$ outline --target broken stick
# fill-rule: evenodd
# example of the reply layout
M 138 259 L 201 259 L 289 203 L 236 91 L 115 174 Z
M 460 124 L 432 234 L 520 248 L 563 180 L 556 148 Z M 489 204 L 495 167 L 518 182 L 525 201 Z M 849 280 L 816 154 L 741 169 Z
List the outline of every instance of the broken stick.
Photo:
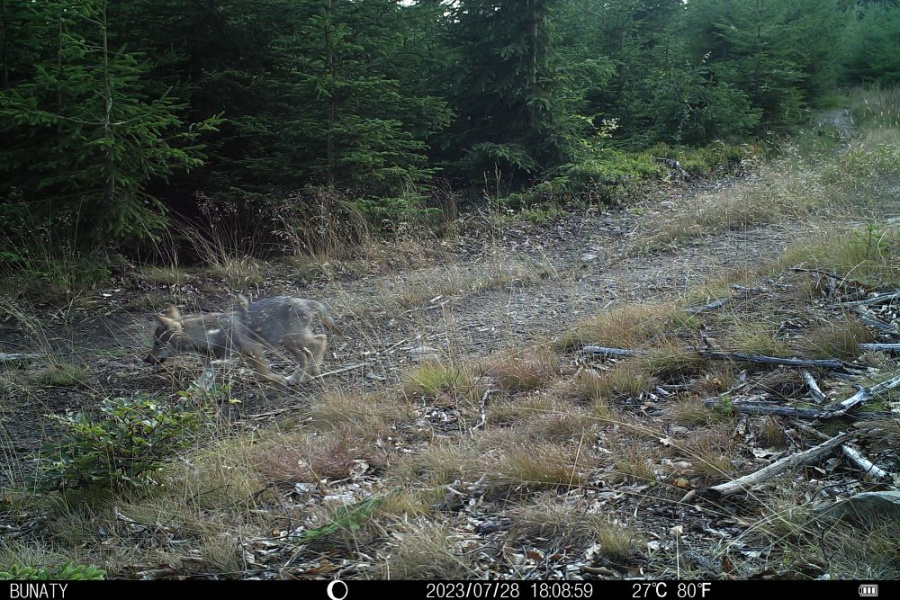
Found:
M 865 305 L 878 304 L 900 298 L 900 292 L 893 292 L 895 293 L 884 294 L 862 300 L 846 302 L 841 303 L 841 306 L 861 306 Z
M 841 444 L 841 449 L 845 456 L 860 469 L 865 473 L 863 475 L 875 480 L 888 479 L 890 475 L 867 458 L 856 447 L 849 443 Z M 829 436 L 800 421 L 795 420 L 791 423 L 800 430 L 821 440 L 828 440 Z
M 628 357 L 633 356 L 636 354 L 642 354 L 642 352 L 628 349 L 610 348 L 592 345 L 582 347 L 582 353 L 607 357 Z
M 813 448 L 782 458 L 755 472 L 739 478 L 707 489 L 706 493 L 715 498 L 725 497 L 741 491 L 746 491 L 770 479 L 784 471 L 805 464 L 813 462 L 833 451 L 836 447 L 842 444 L 857 434 L 848 432 L 840 434 Z
M 709 359 L 720 360 L 729 360 L 737 362 L 747 362 L 759 364 L 766 364 L 784 366 L 806 367 L 846 370 L 850 367 L 843 361 L 830 359 L 822 360 L 786 358 L 773 357 L 757 354 L 749 354 L 737 352 L 724 352 L 708 350 L 699 350 L 702 356 Z
M 809 388 L 810 394 L 818 405 L 825 400 L 825 395 L 818 386 L 812 374 L 806 370 L 802 370 L 801 374 L 806 383 Z

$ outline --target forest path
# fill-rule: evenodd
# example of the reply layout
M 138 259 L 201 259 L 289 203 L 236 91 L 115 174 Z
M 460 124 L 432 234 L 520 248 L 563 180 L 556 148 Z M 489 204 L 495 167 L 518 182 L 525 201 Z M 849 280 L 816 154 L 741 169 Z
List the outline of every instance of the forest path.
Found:
M 859 135 L 859 130 L 849 110 L 845 108 L 839 108 L 826 111 L 820 117 L 818 121 L 820 126 L 832 127 L 837 130 L 841 138 L 845 140 Z
M 150 345 L 152 308 L 122 310 L 135 298 L 153 299 L 161 287 L 185 299 L 186 310 L 225 310 L 238 290 L 259 297 L 288 294 L 326 301 L 345 335 L 331 338 L 324 371 L 343 371 L 290 389 L 260 386 L 244 368 L 228 379 L 230 397 L 240 402 L 222 405 L 238 421 L 255 428 L 259 422 L 250 417 L 309 405 L 313 397 L 328 392 L 364 393 L 378 390 L 402 379 L 423 352 L 457 363 L 481 358 L 503 350 L 542 343 L 565 333 L 580 321 L 622 304 L 675 300 L 692 288 L 741 268 L 750 268 L 777 257 L 790 244 L 816 232 L 816 226 L 784 223 L 748 230 L 705 235 L 651 254 L 642 250 L 654 232 L 650 223 L 663 223 L 689 210 L 693 198 L 710 192 L 725 193 L 742 180 L 728 179 L 709 184 L 661 188 L 627 207 L 603 212 L 592 209 L 537 226 L 517 219 L 453 240 L 435 240 L 429 243 L 449 246 L 419 268 L 384 269 L 384 265 L 363 275 L 308 280 L 286 265 L 273 269 L 277 274 L 252 290 L 230 288 L 224 281 L 188 282 L 175 288 L 136 282 L 135 289 L 101 288 L 68 309 L 49 314 L 36 307 L 33 317 L 8 319 L 0 325 L 0 352 L 40 352 L 51 359 L 37 362 L 31 369 L 47 368 L 43 362 L 84 365 L 89 377 L 72 385 L 36 384 L 29 374 L 11 373 L 1 383 L 5 401 L 0 402 L 0 450 L 21 460 L 51 434 L 45 414 L 96 407 L 103 397 L 129 396 L 139 391 L 168 398 L 187 388 L 203 371 L 197 356 L 177 357 L 158 370 L 141 362 Z M 273 356 L 273 369 L 288 374 L 292 364 Z M 400 256 L 407 246 L 386 243 L 383 252 Z M 406 251 L 423 252 L 423 241 Z

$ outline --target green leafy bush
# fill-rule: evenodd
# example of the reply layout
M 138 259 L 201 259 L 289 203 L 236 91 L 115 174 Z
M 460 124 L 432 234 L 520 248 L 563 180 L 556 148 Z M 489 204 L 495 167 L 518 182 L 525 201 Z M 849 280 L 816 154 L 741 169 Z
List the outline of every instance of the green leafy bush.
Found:
M 0 570 L 0 580 L 105 580 L 106 572 L 94 565 L 74 565 L 69 562 L 59 565 L 54 565 L 37 567 L 25 566 L 14 564 L 7 570 Z
M 190 445 L 194 436 L 206 423 L 203 410 L 187 404 L 170 407 L 142 394 L 131 398 L 104 399 L 100 407 L 101 417 L 97 419 L 82 412 L 48 416 L 61 427 L 61 439 L 46 446 L 42 458 L 42 478 L 49 487 L 57 489 L 95 485 L 117 486 L 142 484 L 149 473 L 161 467 L 164 460 Z

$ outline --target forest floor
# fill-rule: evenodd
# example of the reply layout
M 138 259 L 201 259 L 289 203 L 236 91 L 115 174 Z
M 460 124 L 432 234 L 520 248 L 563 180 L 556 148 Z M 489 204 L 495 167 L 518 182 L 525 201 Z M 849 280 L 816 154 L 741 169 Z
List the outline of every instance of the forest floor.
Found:
M 137 268 L 62 306 L 3 300 L 0 352 L 36 355 L 25 367 L 9 368 L 0 382 L 0 450 L 7 465 L 0 475 L 6 489 L 22 489 L 40 448 L 58 434 L 47 415 L 82 410 L 95 413 L 100 399 L 135 395 L 175 399 L 204 372 L 197 356 L 179 356 L 158 369 L 142 362 L 151 344 L 152 315 L 173 301 L 186 313 L 226 310 L 239 292 L 254 298 L 289 294 L 327 302 L 343 334 L 331 338 L 321 377 L 289 389 L 261 384 L 239 363 L 220 374 L 221 441 L 247 439 L 249 462 L 261 475 L 241 517 L 213 500 L 194 516 L 165 519 L 162 501 L 150 508 L 140 500 L 94 505 L 91 516 L 79 515 L 78 544 L 54 529 L 74 512 L 12 498 L 0 524 L 21 546 L 34 549 L 35 562 L 66 559 L 99 564 L 118 577 L 377 577 L 450 578 L 835 577 L 885 573 L 883 567 L 834 568 L 824 547 L 789 556 L 790 541 L 820 531 L 787 512 L 829 489 L 821 498 L 876 488 L 832 464 L 809 473 L 813 483 L 784 483 L 752 500 L 706 504 L 684 499 L 686 493 L 747 473 L 810 442 L 806 431 L 774 417 L 730 418 L 722 422 L 697 402 L 748 385 L 749 395 L 804 387 L 797 371 L 681 367 L 630 394 L 616 385 L 584 395 L 585 377 L 601 380 L 626 363 L 587 358 L 565 336 L 613 314 L 622 348 L 652 347 L 660 341 L 729 339 L 720 321 L 673 325 L 672 306 L 702 306 L 726 293 L 741 298 L 726 318 L 767 323 L 769 336 L 833 321 L 829 308 L 816 299 L 800 310 L 784 291 L 819 287 L 840 276 L 806 262 L 788 265 L 810 271 L 772 270 L 789 250 L 889 219 L 898 212 L 898 193 L 884 193 L 876 209 L 853 213 L 779 214 L 758 222 L 687 231 L 706 205 L 768 183 L 752 168 L 749 175 L 710 182 L 670 182 L 621 207 L 578 209 L 538 223 L 500 213 L 470 215 L 455 236 L 368 243 L 354 260 L 310 259 L 267 264 L 236 262 L 221 270 Z M 822 125 L 849 139 L 858 134 L 844 109 L 826 114 Z M 512 460 L 517 451 L 560 466 L 561 473 L 548 473 Z M 630 335 L 659 313 L 666 322 L 653 336 Z M 825 388 L 829 398 L 840 400 L 852 386 L 836 379 Z M 389 496 L 393 499 L 374 514 L 359 502 Z M 435 363 L 444 369 L 434 387 L 424 380 Z M 859 366 L 890 372 L 890 357 Z M 270 356 L 275 372 L 290 373 L 290 362 Z M 532 385 L 520 381 L 544 369 L 553 373 Z M 334 537 L 316 528 L 345 519 Z M 776 303 L 764 320 L 757 304 Z M 194 471 L 209 458 L 183 460 Z M 448 370 L 466 384 L 446 380 Z M 512 361 L 522 373 L 504 371 Z
M 528 347 L 573 328 L 580 321 L 616 306 L 680 298 L 688 290 L 721 276 L 777 258 L 789 244 L 820 231 L 819 225 L 773 224 L 758 229 L 710 235 L 667 250 L 647 253 L 644 222 L 651 218 L 665 220 L 691 202 L 692 196 L 734 184 L 726 180 L 711 185 L 675 186 L 625 208 L 567 215 L 542 226 L 516 220 L 452 240 L 411 240 L 375 244 L 353 268 L 369 268 L 369 273 L 325 275 L 313 280 L 293 275 L 291 266 L 269 266 L 263 280 L 250 288 L 241 286 L 242 275 L 223 277 L 185 270 L 163 278 L 170 281 L 149 283 L 138 272 L 61 308 L 37 305 L 21 315 L 9 314 L 0 326 L 1 352 L 39 355 L 27 368 L 39 373 L 54 365 L 79 365 L 87 376 L 76 385 L 49 385 L 35 392 L 29 385 L 20 403 L 8 406 L 2 420 L 15 452 L 29 454 L 46 439 L 44 413 L 86 409 L 99 397 L 127 396 L 140 391 L 167 395 L 182 389 L 203 372 L 200 357 L 182 354 L 160 370 L 143 363 L 152 343 L 152 313 L 161 312 L 166 302 L 176 302 L 184 314 L 228 310 L 239 292 L 253 299 L 282 295 L 310 298 L 326 302 L 344 335 L 332 338 L 323 369 L 330 372 L 357 365 L 362 367 L 289 390 L 251 386 L 233 395 L 247 399 L 233 408 L 237 418 L 307 401 L 309 396 L 333 389 L 351 388 L 372 391 L 399 380 L 425 346 L 446 359 L 460 362 L 487 356 L 504 349 Z M 272 357 L 274 370 L 289 374 L 292 363 Z

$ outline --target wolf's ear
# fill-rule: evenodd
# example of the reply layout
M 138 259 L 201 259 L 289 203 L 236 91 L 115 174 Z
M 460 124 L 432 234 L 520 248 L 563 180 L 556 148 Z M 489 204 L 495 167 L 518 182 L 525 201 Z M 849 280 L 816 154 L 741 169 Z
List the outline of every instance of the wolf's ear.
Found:
M 242 294 L 238 294 L 237 298 L 239 303 L 241 304 L 243 308 L 247 309 L 249 306 L 250 302 L 248 298 Z
M 171 319 L 176 320 L 180 320 L 181 316 L 180 312 L 176 306 L 172 304 L 167 304 L 162 314 Z

